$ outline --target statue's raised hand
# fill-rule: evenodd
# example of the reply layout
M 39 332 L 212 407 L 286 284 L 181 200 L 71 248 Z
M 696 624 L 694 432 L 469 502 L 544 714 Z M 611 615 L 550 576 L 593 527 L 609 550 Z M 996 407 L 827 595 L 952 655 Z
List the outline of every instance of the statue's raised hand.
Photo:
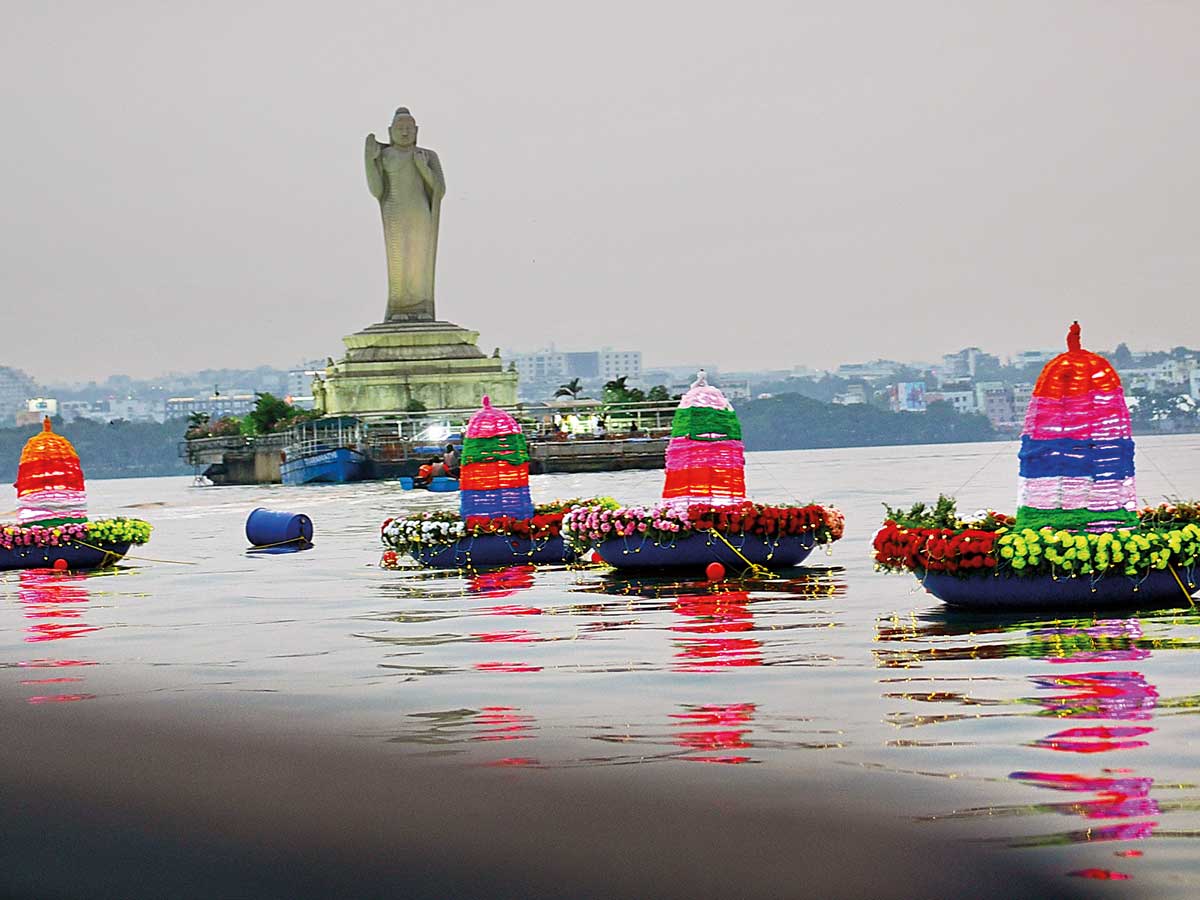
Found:
M 366 173 L 369 189 L 372 195 L 382 201 L 387 193 L 387 186 L 383 171 L 381 155 L 383 146 L 377 140 L 373 132 L 366 137 L 364 152 Z

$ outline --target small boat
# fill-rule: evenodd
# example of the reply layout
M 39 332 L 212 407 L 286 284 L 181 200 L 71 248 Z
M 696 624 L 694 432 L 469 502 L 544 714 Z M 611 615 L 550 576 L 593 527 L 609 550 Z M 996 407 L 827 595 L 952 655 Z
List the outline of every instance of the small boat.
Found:
M 576 506 L 563 524 L 580 556 L 591 550 L 604 562 L 618 569 L 704 569 L 715 562 L 737 573 L 784 568 L 802 564 L 818 543 L 830 543 L 842 537 L 845 521 L 837 509 L 816 504 L 801 506 L 775 506 L 752 503 L 745 498 L 744 455 L 741 427 L 733 407 L 719 389 L 708 384 L 704 370 L 681 400 L 673 418 L 671 438 L 665 453 L 666 477 L 662 501 L 647 507 Z
M 1119 376 L 1107 360 L 1082 348 L 1078 321 L 1068 331 L 1067 350 L 1046 364 L 1035 386 L 1026 414 L 1019 455 L 1018 508 L 1015 517 L 988 510 L 968 519 L 959 518 L 953 498 L 941 496 L 933 509 L 920 502 L 907 511 L 892 509 L 874 540 L 875 562 L 880 571 L 910 571 L 928 592 L 952 607 L 972 609 L 1058 609 L 1079 612 L 1106 606 L 1174 607 L 1194 605 L 1192 597 L 1200 587 L 1200 503 L 1173 503 L 1138 510 L 1130 418 Z
M 362 423 L 354 417 L 337 417 L 306 422 L 293 427 L 290 440 L 284 449 L 280 467 L 282 483 L 289 485 L 316 483 L 344 483 L 365 480 L 368 470 L 368 459 L 363 449 Z

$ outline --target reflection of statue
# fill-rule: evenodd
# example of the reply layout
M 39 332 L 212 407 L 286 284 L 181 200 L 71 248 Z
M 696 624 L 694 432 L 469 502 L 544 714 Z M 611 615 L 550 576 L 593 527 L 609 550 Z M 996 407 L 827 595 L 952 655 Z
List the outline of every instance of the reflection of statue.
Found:
M 439 159 L 433 151 L 416 146 L 417 124 L 409 111 L 404 107 L 397 109 L 389 131 L 392 144 L 380 144 L 372 133 L 366 139 L 365 158 L 368 187 L 380 203 L 388 268 L 388 301 L 385 321 L 434 321 L 434 276 L 441 200 L 445 193 L 445 183 Z

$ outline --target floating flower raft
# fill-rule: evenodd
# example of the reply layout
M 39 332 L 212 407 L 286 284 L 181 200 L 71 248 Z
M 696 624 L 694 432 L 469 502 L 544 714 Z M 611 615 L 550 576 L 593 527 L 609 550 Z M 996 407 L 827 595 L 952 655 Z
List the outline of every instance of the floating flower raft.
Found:
M 989 608 L 1089 608 L 1102 605 L 1167 605 L 1179 600 L 1188 603 L 1198 588 L 1196 568 L 1200 561 L 1200 506 L 1188 502 L 1137 510 L 1130 418 L 1118 375 L 1104 358 L 1082 349 L 1077 322 L 1068 333 L 1068 350 L 1047 364 L 1037 382 L 1027 412 L 1021 444 L 1019 503 L 1016 517 L 991 512 L 960 520 L 953 499 L 942 496 L 932 510 L 919 503 L 907 511 L 888 509 L 888 517 L 874 541 L 875 562 L 882 571 L 912 571 L 928 591 L 952 606 Z
M 677 568 L 703 569 L 714 561 L 736 571 L 793 566 L 803 562 L 817 544 L 828 544 L 842 537 L 845 519 L 837 509 L 816 504 L 795 507 L 755 504 L 745 499 L 744 456 L 741 427 L 733 408 L 720 390 L 707 384 L 704 371 L 683 397 L 673 419 L 672 436 L 666 451 L 666 480 L 661 503 L 621 508 L 578 506 L 570 511 L 563 523 L 569 542 L 581 555 L 591 549 L 606 563 L 622 569 Z
M 561 533 L 565 504 L 534 508 L 528 485 L 529 456 L 526 440 L 519 423 L 509 414 L 493 407 L 486 395 L 481 409 L 473 415 L 464 434 L 461 463 L 459 512 L 430 512 L 385 521 L 380 533 L 387 548 L 380 563 L 387 568 L 399 568 L 399 554 L 406 554 L 424 566 L 434 568 L 483 569 L 531 563 L 563 563 L 575 560 L 575 553 L 565 542 Z
M 112 565 L 124 556 L 132 545 L 146 543 L 152 527 L 142 520 L 125 518 L 88 520 L 84 478 L 78 456 L 68 440 L 52 431 L 50 419 L 43 421 L 43 431 L 30 438 L 21 455 L 17 478 L 18 522 L 0 526 L 0 570 L 43 568 L 82 570 Z

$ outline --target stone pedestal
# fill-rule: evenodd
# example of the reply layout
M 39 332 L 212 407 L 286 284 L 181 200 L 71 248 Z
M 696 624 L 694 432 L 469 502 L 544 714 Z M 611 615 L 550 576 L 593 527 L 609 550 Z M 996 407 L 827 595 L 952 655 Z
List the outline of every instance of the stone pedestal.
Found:
M 378 323 L 343 339 L 347 349 L 345 357 L 327 367 L 323 387 L 317 394 L 326 415 L 383 415 L 407 412 L 412 401 L 420 401 L 427 410 L 477 408 L 484 394 L 489 394 L 495 406 L 511 406 L 517 403 L 517 372 L 505 372 L 502 359 L 485 355 L 477 348 L 478 333 L 444 321 Z

